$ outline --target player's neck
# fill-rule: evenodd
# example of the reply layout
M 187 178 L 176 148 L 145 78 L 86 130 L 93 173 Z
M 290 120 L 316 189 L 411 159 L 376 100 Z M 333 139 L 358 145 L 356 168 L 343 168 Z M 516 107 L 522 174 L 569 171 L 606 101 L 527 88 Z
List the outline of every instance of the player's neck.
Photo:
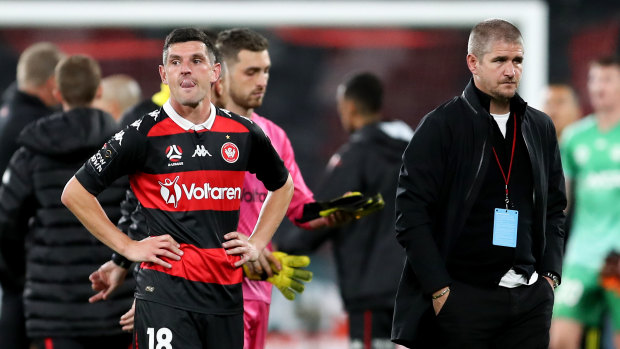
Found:
M 226 109 L 234 113 L 251 119 L 252 117 L 253 112 L 253 108 L 245 108 L 241 106 L 237 105 L 233 103 L 228 103 L 230 104 L 226 106 Z
M 211 112 L 211 102 L 207 99 L 201 101 L 198 105 L 194 106 L 186 106 L 182 105 L 175 100 L 171 98 L 170 101 L 173 108 L 180 116 L 196 125 L 204 123 L 209 117 Z
M 603 131 L 607 131 L 617 125 L 620 120 L 620 105 L 619 107 L 603 111 L 597 111 L 596 114 L 599 129 Z

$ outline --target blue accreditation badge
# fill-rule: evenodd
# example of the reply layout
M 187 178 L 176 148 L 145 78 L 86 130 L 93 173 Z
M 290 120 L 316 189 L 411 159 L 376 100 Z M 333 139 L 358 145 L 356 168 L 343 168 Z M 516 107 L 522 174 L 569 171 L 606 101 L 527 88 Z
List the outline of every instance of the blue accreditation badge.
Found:
M 493 241 L 493 245 L 516 248 L 517 239 L 518 211 L 500 208 L 496 208 L 494 215 Z

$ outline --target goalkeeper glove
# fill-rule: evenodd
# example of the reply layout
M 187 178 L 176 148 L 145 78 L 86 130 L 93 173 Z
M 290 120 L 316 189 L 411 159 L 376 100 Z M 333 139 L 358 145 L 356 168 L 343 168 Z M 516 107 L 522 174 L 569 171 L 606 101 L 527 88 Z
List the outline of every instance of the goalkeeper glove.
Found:
M 300 294 L 304 291 L 305 287 L 303 282 L 310 282 L 313 277 L 313 272 L 299 268 L 308 266 L 310 263 L 310 258 L 307 256 L 303 256 L 289 255 L 283 252 L 276 251 L 272 253 L 280 262 L 283 269 L 276 273 L 271 277 L 267 278 L 267 280 L 280 290 L 284 297 L 290 300 L 294 300 L 296 296 L 295 292 Z M 275 268 L 273 264 L 271 268 Z
M 252 273 L 247 265 L 243 266 L 246 276 L 252 280 L 265 280 L 271 283 L 280 290 L 284 297 L 290 300 L 294 300 L 296 296 L 296 292 L 300 294 L 305 290 L 304 283 L 310 282 L 313 276 L 313 272 L 299 268 L 308 266 L 310 263 L 310 258 L 306 256 L 289 255 L 283 252 L 276 251 L 271 254 L 279 260 L 283 268 L 278 272 L 274 264 L 271 264 L 274 276 L 265 278 L 266 274 L 263 276 Z
M 296 221 L 303 223 L 316 219 L 320 217 L 325 217 L 339 211 L 345 212 L 351 214 L 355 219 L 359 219 L 370 214 L 382 209 L 385 205 L 382 195 L 379 193 L 373 196 L 366 196 L 358 192 L 350 192 L 339 197 L 329 201 L 323 202 L 313 202 L 304 205 L 303 213 L 301 218 Z

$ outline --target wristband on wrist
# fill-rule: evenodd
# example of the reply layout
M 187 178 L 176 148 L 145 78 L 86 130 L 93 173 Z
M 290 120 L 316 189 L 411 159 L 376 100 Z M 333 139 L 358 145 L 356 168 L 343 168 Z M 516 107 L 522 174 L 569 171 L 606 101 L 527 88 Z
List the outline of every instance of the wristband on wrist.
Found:
M 542 274 L 544 275 L 543 276 L 549 277 L 552 280 L 554 289 L 558 287 L 560 283 L 560 280 L 558 276 L 551 272 L 546 272 Z
M 432 300 L 435 300 L 442 297 L 450 291 L 450 287 L 446 287 L 442 292 L 436 295 L 431 296 Z
M 128 269 L 132 263 L 132 262 L 123 256 L 117 253 L 113 253 L 112 258 L 111 258 L 114 263 L 119 266 L 125 269 Z

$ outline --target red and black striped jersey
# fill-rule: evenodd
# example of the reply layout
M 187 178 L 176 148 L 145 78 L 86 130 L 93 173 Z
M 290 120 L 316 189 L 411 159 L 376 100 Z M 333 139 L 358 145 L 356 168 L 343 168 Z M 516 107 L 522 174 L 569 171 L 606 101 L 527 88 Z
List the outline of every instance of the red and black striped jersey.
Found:
M 96 195 L 121 175 L 129 175 L 131 186 L 145 215 L 150 236 L 169 234 L 180 244 L 184 254 L 179 262 L 163 258 L 173 266 L 170 270 L 151 263 L 142 263 L 137 276 L 136 297 L 191 311 L 213 314 L 230 314 L 243 312 L 241 284 L 243 269 L 232 266 L 240 257 L 228 256 L 222 246 L 224 234 L 237 229 L 243 182 L 245 171 L 253 172 L 271 192 L 283 186 L 288 177 L 288 172 L 269 139 L 257 125 L 248 119 L 211 105 L 211 115 L 205 123 L 195 126 L 177 114 L 168 102 L 163 107 L 144 116 L 112 137 L 101 150 L 92 156 L 76 174 L 77 180 L 91 193 Z

